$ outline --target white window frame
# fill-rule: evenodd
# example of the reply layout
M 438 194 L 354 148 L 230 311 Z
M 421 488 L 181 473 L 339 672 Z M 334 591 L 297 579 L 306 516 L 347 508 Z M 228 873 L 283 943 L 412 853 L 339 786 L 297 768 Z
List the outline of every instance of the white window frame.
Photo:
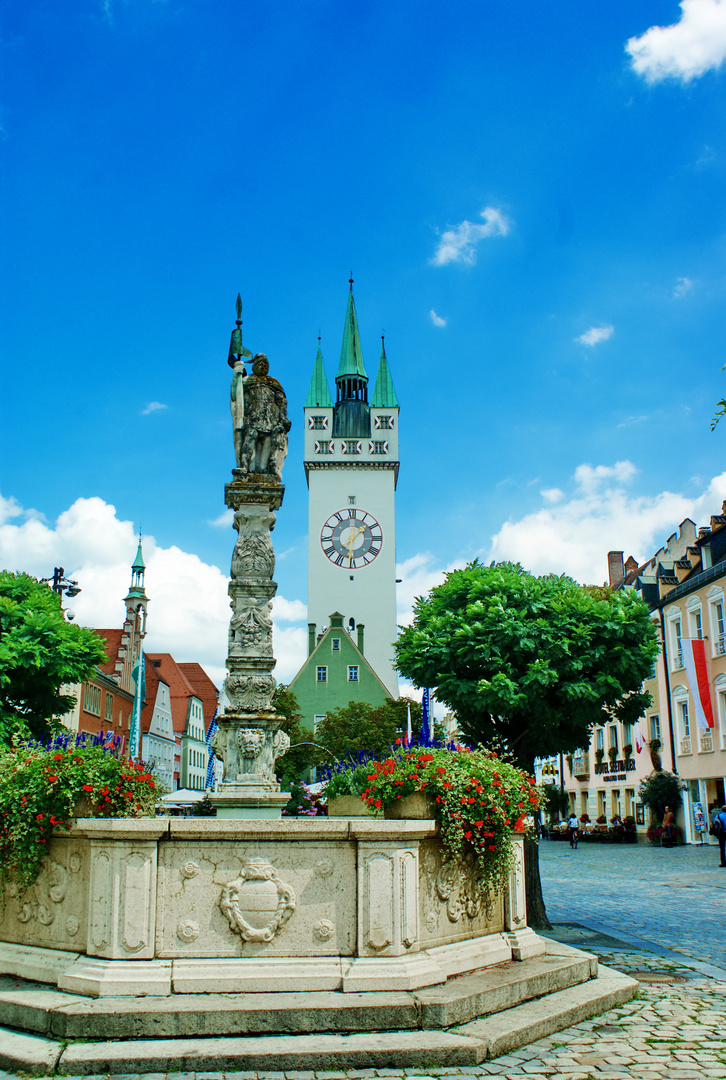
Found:
M 681 610 L 677 609 L 668 617 L 668 624 L 669 640 L 671 648 L 671 658 L 670 669 L 674 671 L 679 670 L 683 668 L 682 640 L 683 634 L 683 622 Z
M 318 727 L 321 722 L 326 718 L 326 714 L 316 714 L 313 718 L 313 733 L 317 732 Z
M 359 665 L 348 665 L 347 672 L 347 682 L 354 682 L 358 683 L 360 681 L 359 677 L 360 671 Z
M 714 657 L 726 654 L 726 607 L 722 588 L 712 588 L 707 595 L 711 639 L 711 655 Z
M 653 714 L 649 716 L 649 731 L 651 739 L 657 739 L 662 742 L 660 718 L 659 714 Z
M 341 645 L 341 639 L 338 637 L 333 637 L 331 640 L 331 651 L 336 651 L 336 652 L 340 651 Z

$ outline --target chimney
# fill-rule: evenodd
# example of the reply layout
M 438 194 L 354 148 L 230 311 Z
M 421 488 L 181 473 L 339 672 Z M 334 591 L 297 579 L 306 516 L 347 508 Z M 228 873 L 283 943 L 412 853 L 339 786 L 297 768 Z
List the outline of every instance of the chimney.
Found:
M 623 551 L 610 551 L 608 554 L 608 568 L 609 584 L 613 586 L 617 585 L 624 577 Z
M 364 624 L 358 623 L 357 628 L 357 646 L 359 651 L 364 655 Z
M 308 654 L 310 657 L 316 646 L 316 623 L 308 623 Z

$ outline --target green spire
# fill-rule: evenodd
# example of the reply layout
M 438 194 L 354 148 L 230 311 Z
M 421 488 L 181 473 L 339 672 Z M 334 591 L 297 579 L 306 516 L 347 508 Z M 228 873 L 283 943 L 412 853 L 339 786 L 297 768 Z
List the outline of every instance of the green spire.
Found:
M 367 379 L 364 366 L 352 286 L 353 282 L 352 276 L 349 280 L 350 288 L 346 313 L 340 360 L 336 378 L 351 376 Z
M 305 401 L 305 407 L 333 407 L 333 402 L 324 368 L 320 342 L 318 337 L 318 349 L 313 372 L 307 397 Z
M 377 408 L 388 408 L 399 407 L 399 402 L 393 384 L 387 361 L 383 336 L 381 338 L 382 344 L 378 370 L 370 406 Z
M 145 570 L 145 564 L 142 552 L 142 542 L 140 536 L 139 540 L 137 552 L 134 562 L 132 565 L 132 570 L 137 570 L 141 571 Z

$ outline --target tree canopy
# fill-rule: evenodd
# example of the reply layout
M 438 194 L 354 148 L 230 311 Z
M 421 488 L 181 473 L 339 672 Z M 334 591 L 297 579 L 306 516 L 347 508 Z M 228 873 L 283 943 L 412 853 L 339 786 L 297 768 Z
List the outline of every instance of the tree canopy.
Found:
M 82 682 L 91 676 L 96 666 L 106 661 L 104 642 L 90 629 L 71 624 L 65 620 L 59 595 L 30 575 L 0 570 L 0 743 L 9 744 L 14 734 L 37 738 L 50 733 L 56 726 L 53 719 L 72 711 L 76 698 L 59 693 L 61 685 Z
M 411 710 L 412 733 L 414 737 L 420 732 L 422 718 L 422 703 L 406 698 L 393 699 L 389 697 L 383 704 L 377 706 L 364 702 L 350 701 L 348 705 L 329 712 L 318 725 L 316 736 L 317 743 L 328 750 L 339 760 L 350 754 L 356 756 L 361 749 L 371 754 L 383 753 L 399 738 L 405 734 L 407 726 L 407 708 Z M 329 756 L 320 759 L 322 764 L 330 764 Z
M 519 764 L 531 769 L 535 758 L 586 747 L 592 725 L 617 718 L 630 723 L 641 716 L 651 697 L 640 689 L 658 652 L 656 633 L 646 605 L 632 590 L 615 591 L 607 587 L 586 587 L 563 575 L 531 576 L 518 563 L 493 563 L 488 566 L 475 561 L 464 569 L 454 571 L 426 597 L 416 599 L 413 623 L 402 631 L 396 646 L 398 670 L 417 685 L 436 687 L 436 697 L 455 711 L 463 734 L 474 744 L 502 740 Z

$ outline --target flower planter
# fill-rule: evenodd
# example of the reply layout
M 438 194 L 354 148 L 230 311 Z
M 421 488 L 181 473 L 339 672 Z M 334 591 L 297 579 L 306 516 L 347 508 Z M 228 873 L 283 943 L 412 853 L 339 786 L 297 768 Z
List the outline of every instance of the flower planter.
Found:
M 386 807 L 384 811 L 384 817 L 391 820 L 410 819 L 428 820 L 436 818 L 434 799 L 425 792 L 415 792 Z
M 328 817 L 336 818 L 375 817 L 374 813 L 359 796 L 353 795 L 345 795 L 331 798 L 328 803 Z

